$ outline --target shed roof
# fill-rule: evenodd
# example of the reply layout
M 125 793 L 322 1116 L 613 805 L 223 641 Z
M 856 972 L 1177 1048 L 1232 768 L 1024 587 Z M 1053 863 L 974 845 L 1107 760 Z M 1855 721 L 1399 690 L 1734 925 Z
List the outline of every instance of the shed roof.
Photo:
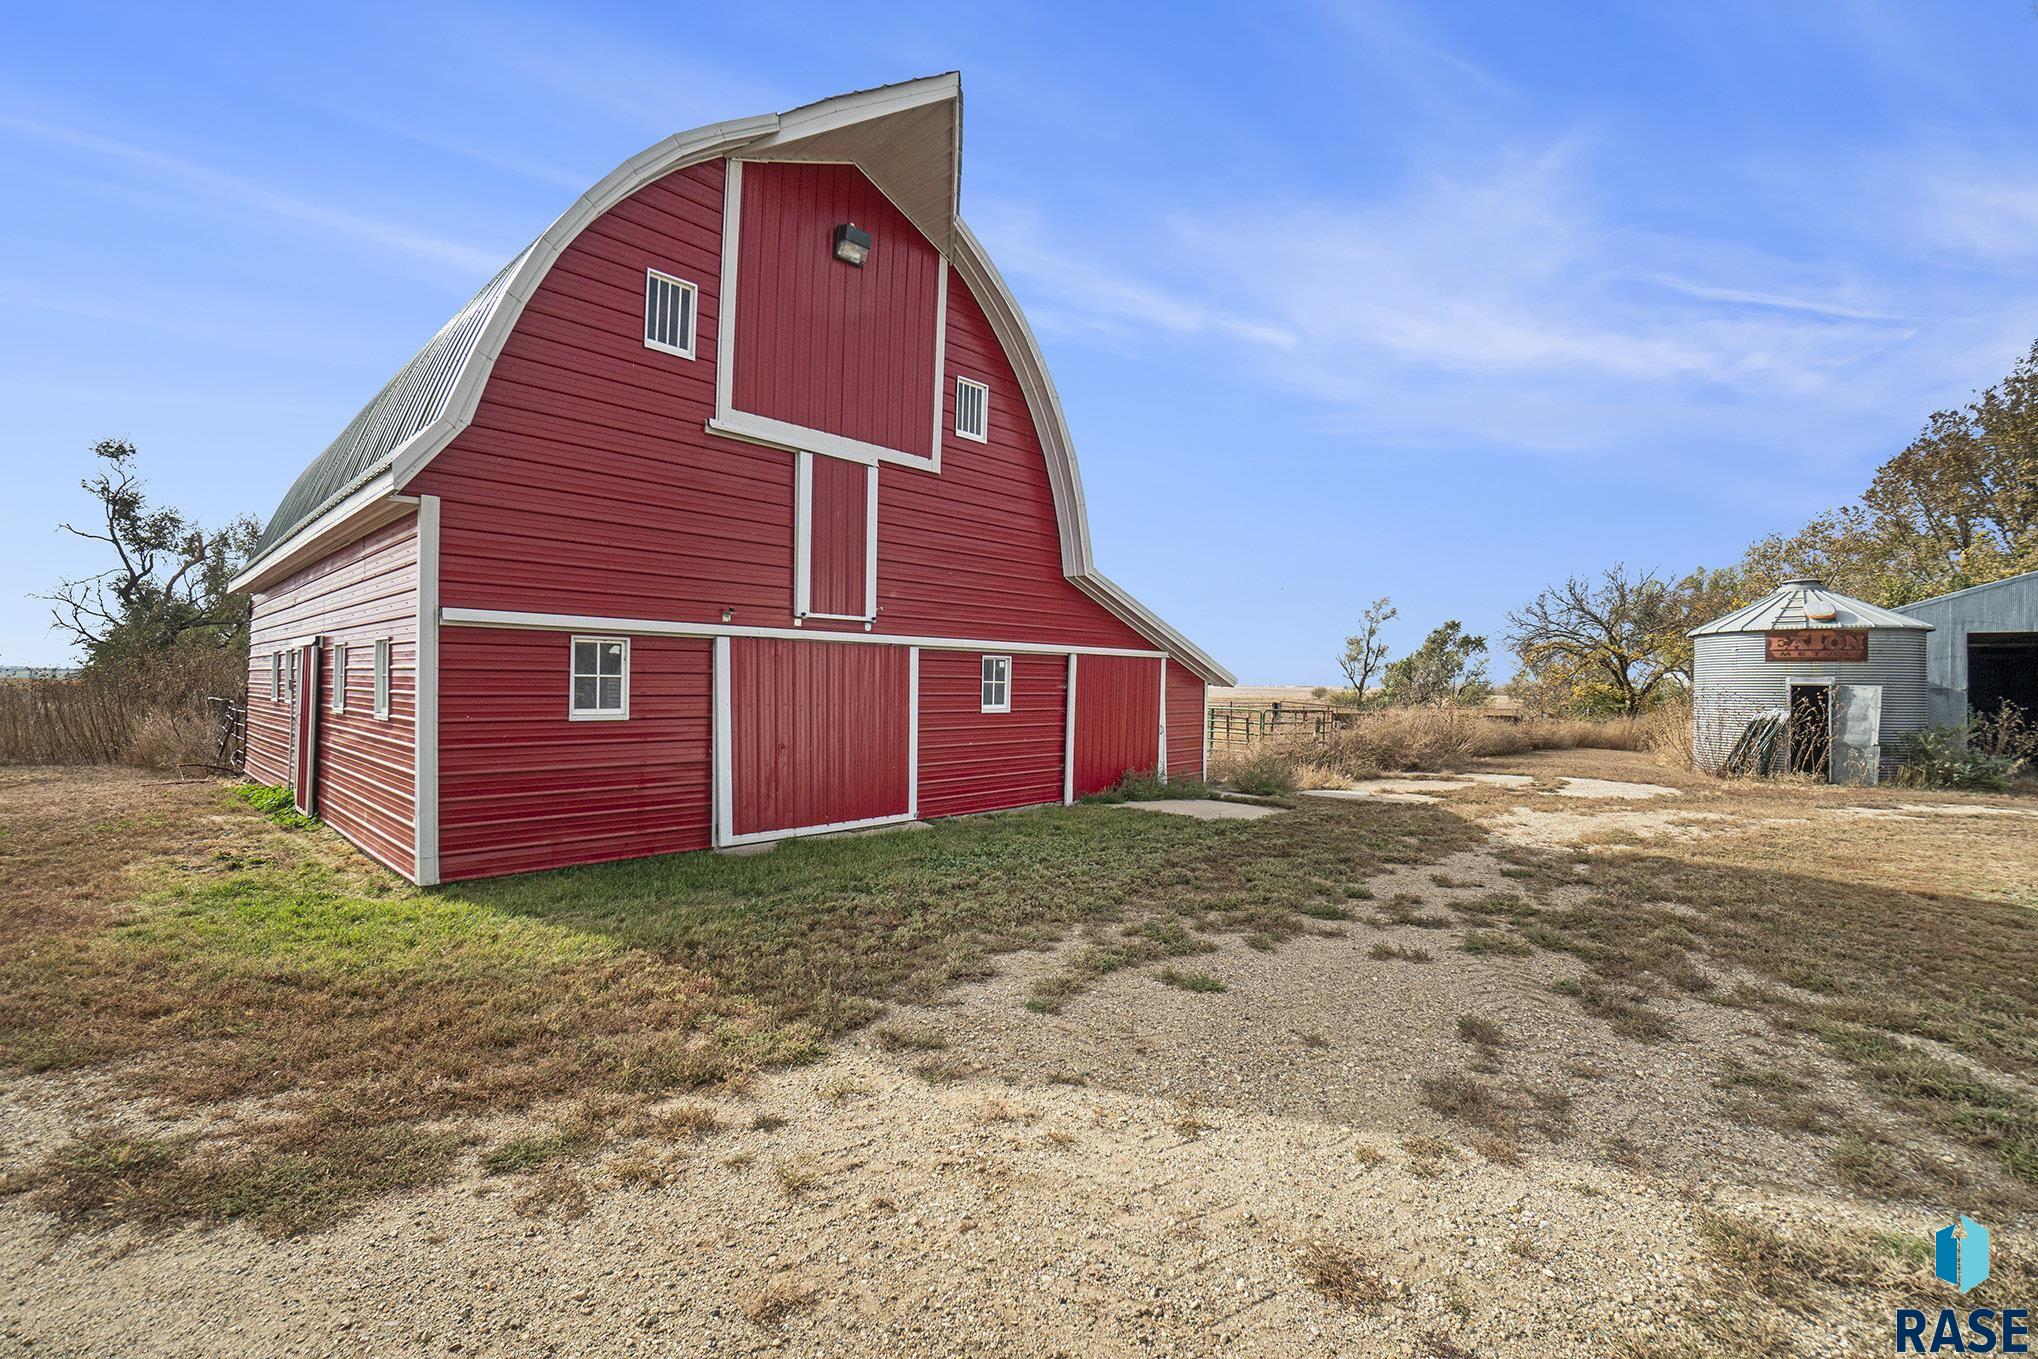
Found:
M 1823 582 L 1810 577 L 1788 581 L 1764 598 L 1690 631 L 1689 637 L 1821 628 L 1850 628 L 1930 630 L 1931 624 L 1824 588 Z
M 1985 592 L 1993 592 L 2009 588 L 2038 589 L 2038 571 L 2031 571 L 1932 597 L 1901 606 L 1900 613 L 1914 615 L 1954 607 L 1953 601 L 1963 600 Z

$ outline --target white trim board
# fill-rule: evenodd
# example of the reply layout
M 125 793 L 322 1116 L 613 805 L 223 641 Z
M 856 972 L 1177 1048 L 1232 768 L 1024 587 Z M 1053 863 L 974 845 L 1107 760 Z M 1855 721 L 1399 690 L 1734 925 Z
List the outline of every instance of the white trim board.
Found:
M 1078 654 L 1072 652 L 1067 658 L 1064 752 L 1063 805 L 1071 805 L 1074 800 L 1074 761 L 1077 708 Z
M 1168 653 L 1155 650 L 1003 640 L 845 632 L 807 632 L 799 629 L 596 616 L 448 607 L 441 610 L 444 625 L 714 638 L 749 637 L 870 645 L 918 646 L 926 649 L 1044 655 L 1078 654 L 1160 658 Z
M 414 881 L 423 887 L 439 882 L 440 694 L 439 628 L 440 624 L 440 498 L 431 494 L 418 497 L 417 545 L 418 559 L 414 692 L 413 841 Z

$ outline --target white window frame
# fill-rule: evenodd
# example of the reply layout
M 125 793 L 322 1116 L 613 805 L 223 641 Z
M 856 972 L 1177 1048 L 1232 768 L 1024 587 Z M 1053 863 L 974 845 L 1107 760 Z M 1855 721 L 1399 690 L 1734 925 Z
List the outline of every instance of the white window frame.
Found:
M 696 357 L 699 314 L 699 290 L 696 284 L 656 269 L 646 268 L 644 342 L 647 348 L 690 360 Z M 651 307 L 654 285 L 657 281 L 682 289 L 688 296 L 686 335 L 684 348 L 651 338 Z
M 865 499 L 864 610 L 861 614 L 818 613 L 812 610 L 813 458 L 827 455 L 802 450 L 795 457 L 795 545 L 793 609 L 796 627 L 809 618 L 837 621 L 861 621 L 869 631 L 877 615 L 877 566 L 879 474 L 876 463 L 866 464 Z
M 980 443 L 987 443 L 989 420 L 989 389 L 987 384 L 967 377 L 957 376 L 956 381 L 955 405 L 956 411 L 955 433 L 959 438 Z M 964 389 L 972 389 L 979 394 L 978 411 L 982 427 L 977 432 L 971 432 L 963 427 L 964 402 L 963 397 Z
M 270 653 L 271 702 L 281 703 L 284 699 L 284 655 L 280 650 Z
M 286 653 L 285 680 L 285 700 L 294 707 L 299 697 L 300 674 L 302 665 L 301 647 L 289 649 Z
M 630 712 L 631 638 L 621 635 L 574 634 L 569 637 L 568 660 L 568 716 L 571 721 L 604 721 L 627 720 Z M 575 705 L 574 691 L 575 680 L 585 677 L 597 679 L 597 702 L 599 702 L 599 662 L 593 674 L 584 676 L 577 670 L 577 649 L 581 643 L 608 644 L 613 642 L 622 646 L 621 705 L 618 709 L 595 708 L 586 710 Z
M 1008 713 L 1012 712 L 1013 667 L 1011 655 L 985 654 L 980 657 L 980 712 L 985 713 Z M 994 685 L 1001 685 L 1003 692 L 1002 701 L 994 703 L 989 696 Z M 1002 671 L 1000 678 L 993 678 L 991 672 L 994 662 Z
M 381 638 L 374 641 L 374 677 L 373 714 L 377 719 L 386 720 L 391 716 L 391 692 L 392 648 L 390 639 Z
M 348 667 L 348 643 L 336 642 L 333 646 L 331 712 L 343 714 L 346 710 Z

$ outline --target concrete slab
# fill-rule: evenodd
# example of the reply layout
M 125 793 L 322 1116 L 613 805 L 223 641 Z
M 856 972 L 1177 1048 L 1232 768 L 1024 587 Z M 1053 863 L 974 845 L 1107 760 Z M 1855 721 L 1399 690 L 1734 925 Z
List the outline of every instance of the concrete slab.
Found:
M 898 831 L 922 831 L 931 829 L 931 823 L 917 820 L 879 826 L 807 836 L 788 836 L 783 838 L 720 848 L 715 852 L 735 856 L 747 856 L 768 853 L 787 840 L 799 838 L 814 839 L 830 839 L 882 834 Z
M 1365 801 L 1428 804 L 1440 802 L 1442 798 L 1431 794 L 1408 791 L 1384 791 L 1360 788 L 1303 790 L 1302 796 Z
M 1678 790 L 1669 786 L 1578 777 L 1565 777 L 1555 793 L 1563 797 L 1597 799 L 1674 797 Z
M 1277 814 L 1283 809 L 1277 807 L 1209 799 L 1161 799 L 1157 800 L 1137 800 L 1106 804 L 1123 808 L 1185 816 L 1201 820 L 1256 819 Z

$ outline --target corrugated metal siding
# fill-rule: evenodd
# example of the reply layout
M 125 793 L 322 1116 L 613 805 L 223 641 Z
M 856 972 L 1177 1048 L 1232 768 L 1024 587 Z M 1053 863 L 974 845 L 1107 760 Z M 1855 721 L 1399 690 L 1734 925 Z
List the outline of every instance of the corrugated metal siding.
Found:
M 1934 725 L 1954 725 L 1967 717 L 1969 708 L 1968 639 L 1972 633 L 2038 633 L 2038 572 L 2034 572 L 1904 606 L 1899 612 L 1933 626 L 1934 631 L 1927 635 L 1927 668 L 1930 687 L 1930 718 Z
M 815 613 L 857 615 L 865 613 L 865 585 L 870 471 L 865 465 L 827 456 L 815 456 L 812 461 L 810 558 L 810 608 Z
M 905 814 L 908 807 L 909 648 L 738 638 L 730 642 L 731 767 L 733 830 L 738 834 L 803 828 Z
M 743 167 L 733 405 L 735 409 L 921 456 L 931 456 L 940 254 L 857 168 L 845 164 L 748 163 Z M 875 241 L 865 266 L 857 269 L 833 258 L 833 231 L 845 222 L 868 230 Z
M 1862 663 L 1804 662 L 1767 662 L 1764 633 L 1705 634 L 1694 638 L 1694 760 L 1701 768 L 1718 769 L 1750 721 L 1762 711 L 1786 705 L 1789 680 L 1830 678 L 1841 684 L 1882 685 L 1881 740 L 1885 773 L 1894 767 L 1892 758 L 1898 735 L 1924 729 L 1928 719 L 1925 654 L 1927 633 L 1920 630 L 1873 630 L 1867 632 L 1868 659 Z
M 1077 662 L 1076 728 L 1074 746 L 1074 794 L 1079 797 L 1107 789 L 1130 770 L 1156 771 L 1159 766 L 1160 664 L 1158 659 L 1084 655 Z
M 441 634 L 441 873 L 450 880 L 705 848 L 710 842 L 712 643 L 697 639 L 637 637 L 631 641 L 628 719 L 617 721 L 575 721 L 568 719 L 569 634 L 447 627 Z
M 1204 778 L 1205 683 L 1191 671 L 1171 661 L 1166 671 L 1168 770 L 1170 777 Z
M 1014 656 L 1010 713 L 981 712 L 981 653 L 922 650 L 920 663 L 919 808 L 922 817 L 961 815 L 1062 800 L 1067 660 L 1061 656 Z
M 289 706 L 269 700 L 269 655 L 322 634 L 327 643 L 319 695 L 319 816 L 379 860 L 407 873 L 413 870 L 414 727 L 416 670 L 417 540 L 414 515 L 385 526 L 295 574 L 255 602 L 251 618 L 248 773 L 266 783 L 290 782 Z M 383 720 L 373 716 L 373 641 L 379 637 L 391 640 L 390 715 Z M 348 643 L 348 673 L 341 677 L 333 664 L 333 644 Z M 329 711 L 333 684 L 347 684 L 346 712 Z

